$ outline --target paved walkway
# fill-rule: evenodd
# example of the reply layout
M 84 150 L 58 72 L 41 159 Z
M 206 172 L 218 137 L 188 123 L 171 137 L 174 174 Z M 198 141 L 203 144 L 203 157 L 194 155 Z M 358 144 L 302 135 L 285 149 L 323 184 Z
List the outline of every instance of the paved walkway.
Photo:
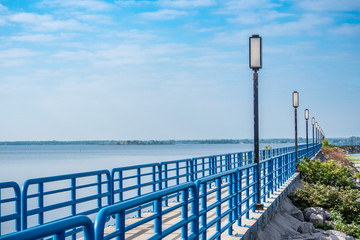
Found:
M 266 203 L 264 205 L 266 210 L 262 211 L 250 212 L 250 218 L 246 219 L 244 215 L 242 218 L 242 225 L 248 227 L 238 227 L 237 223 L 233 224 L 233 236 L 229 236 L 227 230 L 221 235 L 221 239 L 227 240 L 250 239 L 250 236 L 256 233 L 259 225 L 256 220 L 265 217 L 266 218 L 270 217 L 269 211 L 274 211 L 273 207 L 277 205 L 275 201 L 279 201 L 279 197 L 286 188 L 293 178 L 291 178 L 279 190 L 268 198 Z M 126 240 L 137 239 L 147 239 L 153 236 L 154 232 L 154 225 L 152 221 L 126 232 Z M 165 215 L 162 220 L 163 222 L 163 229 L 165 229 L 180 221 L 181 219 L 181 209 L 177 209 Z M 137 222 L 146 217 L 153 215 L 153 212 L 142 213 L 142 218 L 132 218 L 126 219 L 126 226 Z M 181 229 L 170 234 L 162 239 L 173 240 L 181 239 Z M 214 194 L 208 195 L 207 207 L 216 201 L 215 192 Z M 211 219 L 216 216 L 215 209 L 207 213 L 207 218 Z M 115 230 L 115 226 L 111 226 L 105 229 L 105 234 L 109 234 Z M 210 236 L 215 233 L 215 225 L 211 228 L 209 228 L 207 234 Z M 221 225 L 224 226 L 227 224 L 228 218 L 227 216 L 223 217 Z M 222 205 L 222 213 L 228 209 L 228 205 L 227 202 Z M 163 207 L 164 211 L 177 203 L 169 203 L 169 207 Z M 226 188 L 222 190 L 222 195 L 226 195 L 228 190 Z M 243 193 L 243 197 L 245 197 L 245 193 Z M 250 232 L 250 226 L 252 229 Z

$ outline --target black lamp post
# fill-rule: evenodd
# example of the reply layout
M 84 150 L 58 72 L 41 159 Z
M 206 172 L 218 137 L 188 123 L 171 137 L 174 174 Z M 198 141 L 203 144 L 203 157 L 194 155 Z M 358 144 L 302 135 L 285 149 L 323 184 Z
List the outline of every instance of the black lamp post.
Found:
M 312 129 L 313 143 L 313 157 L 315 153 L 314 144 L 314 133 L 315 119 L 316 118 L 312 117 Z
M 306 127 L 306 140 L 307 152 L 307 156 L 308 154 L 308 124 L 309 114 L 309 110 L 307 109 L 305 109 L 305 113 Z
M 297 168 L 298 158 L 298 154 L 297 137 L 297 109 L 299 105 L 299 93 L 296 91 L 294 91 L 293 94 L 293 105 L 295 112 L 294 110 L 295 114 L 295 144 L 296 160 L 296 166 Z
M 249 66 L 253 71 L 253 92 L 254 114 L 254 159 L 257 166 L 257 190 L 258 194 L 257 201 L 255 208 L 257 210 L 263 210 L 264 206 L 261 202 L 261 188 L 260 183 L 261 185 L 260 178 L 261 172 L 259 154 L 259 123 L 258 118 L 259 120 L 258 111 L 258 75 L 257 71 L 262 68 L 262 38 L 258 35 L 252 35 L 249 39 Z
M 316 129 L 316 143 L 318 144 L 319 143 L 318 138 L 318 124 L 316 121 L 315 125 Z

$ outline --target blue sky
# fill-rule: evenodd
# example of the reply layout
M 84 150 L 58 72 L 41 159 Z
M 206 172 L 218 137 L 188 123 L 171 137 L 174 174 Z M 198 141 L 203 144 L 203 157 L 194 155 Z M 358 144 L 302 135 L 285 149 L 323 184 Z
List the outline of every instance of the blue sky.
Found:
M 0 141 L 29 140 L 150 139 L 180 139 L 253 138 L 252 72 L 248 67 L 248 38 L 253 34 L 260 34 L 263 38 L 263 68 L 259 73 L 260 138 L 293 137 L 294 121 L 291 94 L 295 89 L 300 93 L 299 123 L 299 136 L 305 136 L 304 108 L 310 108 L 310 117 L 314 116 L 328 137 L 360 136 L 360 0 L 276 1 L 260 0 L 247 1 L 237 0 L 165 0 L 153 1 L 41 0 L 36 1 L 0 0 Z

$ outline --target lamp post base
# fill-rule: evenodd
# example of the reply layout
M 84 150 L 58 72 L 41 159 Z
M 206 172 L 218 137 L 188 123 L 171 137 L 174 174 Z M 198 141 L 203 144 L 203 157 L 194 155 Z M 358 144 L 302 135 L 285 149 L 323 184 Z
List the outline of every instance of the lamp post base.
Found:
M 260 203 L 256 203 L 255 208 L 255 210 L 264 210 L 264 205 Z

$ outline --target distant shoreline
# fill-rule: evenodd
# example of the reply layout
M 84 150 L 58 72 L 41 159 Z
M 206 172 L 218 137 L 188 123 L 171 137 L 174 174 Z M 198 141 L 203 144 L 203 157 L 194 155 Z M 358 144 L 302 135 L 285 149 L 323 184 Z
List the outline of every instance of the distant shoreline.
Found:
M 165 145 L 188 144 L 253 144 L 252 139 L 205 139 L 203 140 L 104 140 L 82 141 L 21 141 L 6 141 L 0 142 L 0 145 Z M 294 139 L 261 139 L 260 143 L 268 144 L 275 143 L 294 143 Z M 298 142 L 301 144 L 307 143 L 305 139 L 300 138 Z
M 248 139 L 239 140 L 235 139 L 212 139 L 208 140 L 105 140 L 83 141 L 8 141 L 0 142 L 0 145 L 165 145 L 188 144 L 252 144 L 253 142 L 252 140 Z M 267 144 L 276 143 L 294 143 L 294 140 L 290 139 L 262 139 L 259 143 L 269 143 Z M 298 141 L 301 143 L 305 143 L 305 141 Z
M 0 146 L 3 145 L 165 145 L 188 144 L 253 144 L 253 139 L 204 139 L 202 140 L 89 140 L 67 141 L 59 141 L 55 140 L 49 141 L 0 141 Z M 332 139 L 327 139 L 334 145 L 353 145 L 349 143 L 354 142 L 354 145 L 360 143 L 357 138 L 355 142 L 351 138 L 334 138 Z M 294 144 L 294 139 L 284 138 L 275 138 L 273 139 L 260 139 L 260 143 L 266 144 L 281 143 L 290 143 Z M 299 138 L 298 141 L 299 144 L 306 144 L 306 138 Z M 313 139 L 309 138 L 309 145 L 312 145 L 312 140 Z

